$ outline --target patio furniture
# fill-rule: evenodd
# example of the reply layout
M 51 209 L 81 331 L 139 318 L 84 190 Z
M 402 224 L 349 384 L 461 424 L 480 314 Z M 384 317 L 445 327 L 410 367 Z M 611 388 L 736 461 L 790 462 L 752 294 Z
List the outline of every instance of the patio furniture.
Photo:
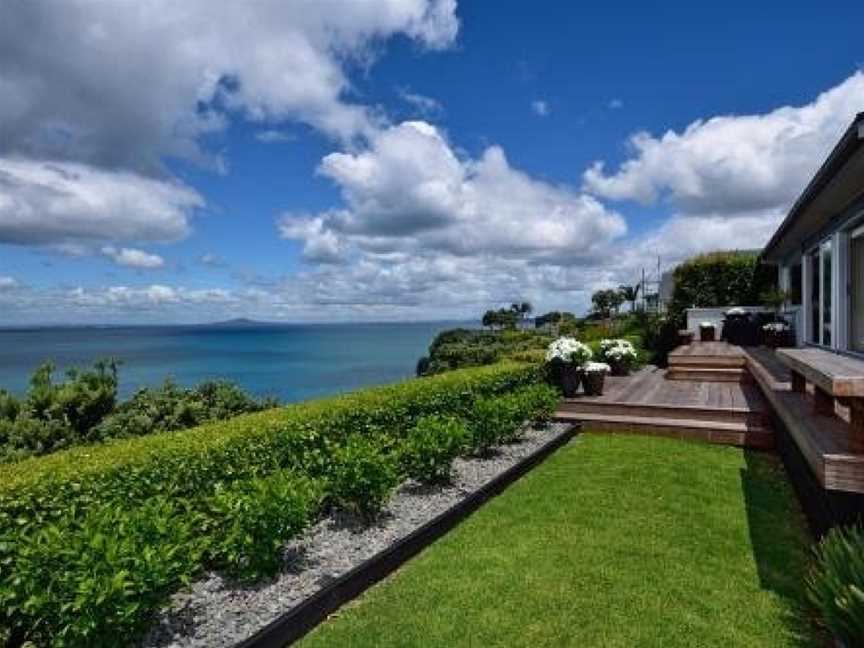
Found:
M 814 389 L 814 411 L 819 414 L 833 416 L 835 412 L 835 399 L 845 406 L 849 408 L 850 424 L 855 440 L 864 446 L 864 361 L 815 348 L 779 349 L 776 356 L 790 369 L 792 390 L 802 394 L 806 392 L 806 383 L 810 382 Z

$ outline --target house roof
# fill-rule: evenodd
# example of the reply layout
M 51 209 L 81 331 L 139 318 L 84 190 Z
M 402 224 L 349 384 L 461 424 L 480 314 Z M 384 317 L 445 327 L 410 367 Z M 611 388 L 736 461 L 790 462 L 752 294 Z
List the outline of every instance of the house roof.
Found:
M 762 257 L 769 262 L 778 262 L 791 253 L 800 249 L 805 240 L 826 226 L 831 219 L 841 213 L 857 198 L 864 194 L 864 112 L 860 112 L 856 117 L 791 209 L 762 252 Z

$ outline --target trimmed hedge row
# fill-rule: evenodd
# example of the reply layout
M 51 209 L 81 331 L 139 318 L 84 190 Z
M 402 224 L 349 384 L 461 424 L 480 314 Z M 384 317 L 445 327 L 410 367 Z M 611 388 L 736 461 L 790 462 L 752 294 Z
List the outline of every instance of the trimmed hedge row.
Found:
M 280 469 L 299 469 L 314 475 L 323 471 L 332 446 L 343 442 L 351 433 L 372 434 L 385 430 L 392 439 L 406 432 L 422 416 L 439 413 L 463 416 L 478 397 L 503 393 L 537 381 L 538 368 L 512 363 L 462 370 L 421 380 L 414 380 L 244 416 L 183 431 L 160 434 L 70 450 L 5 466 L 0 479 L 0 529 L 38 526 L 69 513 L 81 514 L 95 506 L 115 502 L 130 505 L 156 495 L 186 497 L 211 491 L 217 484 L 265 475 Z
M 0 480 L 0 643 L 33 640 L 39 645 L 109 645 L 117 636 L 140 632 L 167 595 L 208 567 L 251 581 L 279 569 L 282 543 L 303 529 L 329 503 L 373 517 L 406 474 L 428 481 L 445 479 L 456 454 L 513 439 L 525 418 L 548 419 L 557 399 L 554 389 L 538 384 L 537 368 L 505 364 L 461 371 L 253 415 L 213 425 L 68 452 L 15 464 Z

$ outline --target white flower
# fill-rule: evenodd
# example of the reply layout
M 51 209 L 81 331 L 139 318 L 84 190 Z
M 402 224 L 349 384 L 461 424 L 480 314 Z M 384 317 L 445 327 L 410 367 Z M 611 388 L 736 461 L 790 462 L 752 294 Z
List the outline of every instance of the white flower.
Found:
M 789 325 L 783 322 L 770 322 L 762 326 L 763 330 L 771 332 L 784 332 L 790 330 Z
M 726 311 L 725 312 L 726 315 L 743 315 L 748 314 L 746 310 L 740 307 L 733 307 Z
M 585 365 L 584 369 L 586 373 L 607 373 L 610 371 L 610 367 L 608 364 L 600 362 L 589 362 Z
M 547 362 L 556 361 L 581 365 L 590 360 L 592 356 L 592 352 L 588 346 L 574 338 L 568 337 L 560 337 L 549 345 L 546 355 Z
M 625 339 L 605 339 L 600 342 L 601 353 L 602 357 L 607 361 L 621 362 L 626 361 L 635 361 L 637 357 L 637 353 L 632 343 Z
M 714 323 L 709 321 L 704 321 L 699 324 L 700 328 L 712 328 L 714 327 Z

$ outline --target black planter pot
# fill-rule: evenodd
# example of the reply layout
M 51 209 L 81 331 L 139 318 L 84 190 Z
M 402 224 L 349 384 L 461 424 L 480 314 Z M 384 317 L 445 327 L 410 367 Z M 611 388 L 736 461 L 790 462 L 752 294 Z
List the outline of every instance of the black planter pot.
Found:
M 605 372 L 584 372 L 582 379 L 584 390 L 586 395 L 598 396 L 602 395 L 605 381 Z
M 560 373 L 561 379 L 560 386 L 565 397 L 570 398 L 574 397 L 577 392 L 582 376 L 582 369 L 577 366 L 569 364 L 561 365 Z
M 630 366 L 629 362 L 625 361 L 607 361 L 610 367 L 610 371 L 611 375 L 616 376 L 625 376 L 629 375 L 630 371 Z

